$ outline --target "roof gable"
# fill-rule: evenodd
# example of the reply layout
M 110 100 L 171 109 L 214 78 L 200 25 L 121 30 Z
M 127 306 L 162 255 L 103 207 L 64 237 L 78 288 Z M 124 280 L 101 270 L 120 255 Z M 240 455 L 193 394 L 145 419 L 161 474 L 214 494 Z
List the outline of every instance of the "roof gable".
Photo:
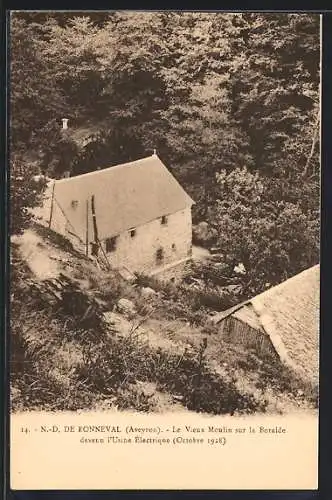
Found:
M 89 210 L 91 215 L 91 198 L 94 194 L 96 215 L 99 237 L 101 239 L 116 235 L 131 228 L 139 226 L 162 216 L 174 213 L 191 206 L 194 202 L 184 190 L 156 154 L 152 156 L 128 163 L 92 172 L 78 176 L 55 181 L 54 196 L 81 239 L 85 240 L 87 201 L 89 202 Z

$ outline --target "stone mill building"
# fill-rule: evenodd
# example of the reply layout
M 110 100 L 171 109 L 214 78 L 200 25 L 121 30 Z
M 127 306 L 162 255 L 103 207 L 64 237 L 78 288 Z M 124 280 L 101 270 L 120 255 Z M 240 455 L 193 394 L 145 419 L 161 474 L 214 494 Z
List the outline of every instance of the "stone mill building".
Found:
M 192 250 L 192 232 L 191 209 L 194 202 L 184 190 L 155 153 L 151 156 L 128 163 L 102 169 L 73 177 L 49 181 L 41 216 L 51 229 L 65 237 L 84 251 L 87 256 L 98 255 L 106 258 L 112 268 L 124 268 L 132 272 L 154 273 L 164 269 L 169 269 L 190 259 Z

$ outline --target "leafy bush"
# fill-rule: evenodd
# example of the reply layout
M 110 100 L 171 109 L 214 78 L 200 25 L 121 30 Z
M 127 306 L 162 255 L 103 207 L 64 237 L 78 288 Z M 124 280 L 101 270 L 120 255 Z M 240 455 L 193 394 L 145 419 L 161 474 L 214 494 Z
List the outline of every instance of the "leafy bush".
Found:
M 317 204 L 319 199 L 318 182 L 312 182 L 310 196 L 305 189 L 308 206 L 298 203 L 293 199 L 289 200 L 290 193 L 296 192 L 301 200 L 300 192 L 303 185 L 303 179 L 299 177 L 291 177 L 287 180 L 278 178 L 272 179 L 263 177 L 257 173 L 252 173 L 246 168 L 234 170 L 228 174 L 224 169 L 217 176 L 217 182 L 224 197 L 218 201 L 212 217 L 218 229 L 218 243 L 225 251 L 226 259 L 243 263 L 247 271 L 248 295 L 254 295 L 264 290 L 267 284 L 274 285 L 317 263 L 319 259 L 319 217 Z
M 42 178 L 35 180 L 35 175 L 39 173 L 38 168 L 19 154 L 12 154 L 10 158 L 10 234 L 20 234 L 23 230 L 27 228 L 32 219 L 32 214 L 30 209 L 38 205 L 42 202 L 42 194 L 46 186 L 46 181 Z

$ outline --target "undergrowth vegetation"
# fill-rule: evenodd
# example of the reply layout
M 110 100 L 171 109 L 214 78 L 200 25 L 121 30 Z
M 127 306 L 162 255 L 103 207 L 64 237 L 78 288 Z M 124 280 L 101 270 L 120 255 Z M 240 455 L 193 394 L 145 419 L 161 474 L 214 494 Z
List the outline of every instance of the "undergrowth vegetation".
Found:
M 240 301 L 235 294 L 227 293 L 223 293 L 212 284 L 203 288 L 205 289 L 190 287 L 183 281 L 179 284 L 166 281 L 161 281 L 154 277 L 137 274 L 137 285 L 145 287 L 150 287 L 159 293 L 163 300 L 159 302 L 157 308 L 159 312 L 163 312 L 165 318 L 173 319 L 178 318 L 183 318 L 191 324 L 198 326 L 204 326 L 209 312 L 222 311 L 235 304 Z
M 60 321 L 50 322 L 50 318 L 35 314 L 30 318 L 34 328 L 27 326 L 23 333 L 20 325 L 13 321 L 12 328 L 12 369 L 13 409 L 33 408 L 55 410 L 75 410 L 93 406 L 106 399 L 120 408 L 133 408 L 144 411 L 153 410 L 153 405 L 143 391 L 140 396 L 130 388 L 137 382 L 155 382 L 157 390 L 177 396 L 185 407 L 197 411 L 216 413 L 250 412 L 264 409 L 264 405 L 251 396 L 239 393 L 232 378 L 221 378 L 208 370 L 197 351 L 183 352 L 176 355 L 152 349 L 134 337 L 119 340 L 109 332 L 107 336 L 96 335 L 93 339 L 86 330 L 74 331 L 68 328 Z
M 156 393 L 167 395 L 168 399 L 190 410 L 218 414 L 265 412 L 269 405 L 269 392 L 292 394 L 299 401 L 305 401 L 313 407 L 317 405 L 317 393 L 271 359 L 264 363 L 253 353 L 218 340 L 216 328 L 208 322 L 208 309 L 191 293 L 183 287 L 140 276 L 134 284 L 129 284 L 114 271 L 104 275 L 83 259 L 76 259 L 71 277 L 61 275 L 53 284 L 49 279 L 38 283 L 20 257 L 14 245 L 12 252 L 11 274 L 11 402 L 13 411 L 29 409 L 60 410 L 72 410 L 115 407 L 140 411 L 155 411 L 158 402 L 154 395 L 146 392 L 143 387 L 153 384 Z M 191 335 L 197 341 L 184 347 L 180 344 L 175 352 L 151 345 L 137 335 L 134 328 L 129 336 L 119 336 L 116 327 L 105 320 L 103 312 L 114 309 L 118 300 L 124 297 L 131 300 L 136 308 L 136 319 L 150 316 L 161 322 L 168 318 L 185 319 Z M 224 368 L 220 371 L 214 369 L 211 364 L 214 351 Z M 142 286 L 153 288 L 154 292 L 147 298 L 142 296 Z M 251 386 L 241 386 L 240 380 L 244 373 Z
M 263 411 L 265 406 L 250 395 L 242 394 L 238 391 L 232 378 L 222 378 L 208 369 L 201 349 L 180 352 L 176 355 L 157 349 L 153 349 L 134 336 L 119 339 L 107 324 L 102 325 L 96 321 L 96 325 L 84 330 L 69 322 L 62 310 L 58 309 L 57 313 L 51 310 L 34 311 L 33 297 L 23 308 L 18 309 L 15 298 L 12 305 L 11 346 L 12 405 L 14 410 L 29 408 L 55 410 L 75 410 L 94 406 L 105 400 L 119 408 L 132 408 L 143 411 L 153 410 L 153 401 L 143 392 L 138 392 L 132 389 L 136 382 L 154 382 L 158 391 L 169 393 L 178 398 L 184 406 L 191 410 L 215 413 L 225 413 Z M 26 318 L 23 326 L 21 317 Z

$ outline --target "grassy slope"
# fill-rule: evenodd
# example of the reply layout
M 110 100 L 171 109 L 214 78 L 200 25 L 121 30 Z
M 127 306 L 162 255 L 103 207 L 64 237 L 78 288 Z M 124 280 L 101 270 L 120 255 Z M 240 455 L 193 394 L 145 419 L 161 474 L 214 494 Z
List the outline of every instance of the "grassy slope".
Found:
M 260 360 L 254 353 L 222 341 L 216 330 L 208 324 L 208 311 L 197 307 L 197 302 L 176 287 L 160 285 L 153 280 L 149 283 L 158 292 L 148 298 L 142 296 L 142 286 L 126 283 L 115 271 L 107 273 L 100 271 L 88 260 L 74 251 L 66 241 L 43 228 L 37 226 L 12 243 L 12 302 L 11 361 L 12 405 L 14 410 L 27 409 L 72 410 L 92 408 L 129 408 L 144 411 L 168 411 L 180 408 L 213 413 L 282 412 L 297 408 L 310 408 L 316 404 L 315 391 L 297 379 L 287 370 L 271 360 Z M 129 298 L 136 306 L 132 314 L 111 313 L 112 323 L 105 321 L 104 311 L 113 311 L 119 298 Z M 53 278 L 58 278 L 63 287 L 53 295 L 49 289 Z

